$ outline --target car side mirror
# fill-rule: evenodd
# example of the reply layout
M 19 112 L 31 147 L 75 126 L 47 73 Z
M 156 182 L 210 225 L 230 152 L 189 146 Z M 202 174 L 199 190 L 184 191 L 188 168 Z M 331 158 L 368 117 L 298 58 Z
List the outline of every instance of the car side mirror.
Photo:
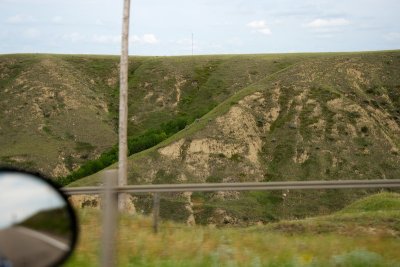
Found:
M 75 246 L 78 234 L 75 214 L 65 195 L 50 181 L 36 174 L 12 169 L 0 169 L 0 267 L 13 267 L 32 266 L 41 267 L 60 266 L 71 254 Z

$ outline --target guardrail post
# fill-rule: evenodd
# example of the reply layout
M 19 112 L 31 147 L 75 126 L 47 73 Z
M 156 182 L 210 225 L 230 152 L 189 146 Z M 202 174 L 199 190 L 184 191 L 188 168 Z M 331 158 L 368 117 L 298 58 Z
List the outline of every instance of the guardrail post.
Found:
M 153 196 L 153 231 L 156 235 L 158 232 L 159 220 L 160 202 L 159 193 L 154 193 Z
M 104 192 L 102 196 L 102 232 L 101 267 L 112 267 L 116 266 L 116 229 L 118 210 L 118 194 L 115 189 L 117 182 L 118 170 L 105 170 L 103 174 Z

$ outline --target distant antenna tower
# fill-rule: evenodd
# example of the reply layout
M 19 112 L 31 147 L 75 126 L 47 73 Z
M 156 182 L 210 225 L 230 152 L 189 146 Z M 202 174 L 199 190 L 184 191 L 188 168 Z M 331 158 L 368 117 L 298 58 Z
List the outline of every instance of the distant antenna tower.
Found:
M 194 36 L 193 31 L 191 36 L 192 38 L 192 57 L 194 54 L 193 50 L 194 52 L 194 43 L 193 38 L 194 40 Z

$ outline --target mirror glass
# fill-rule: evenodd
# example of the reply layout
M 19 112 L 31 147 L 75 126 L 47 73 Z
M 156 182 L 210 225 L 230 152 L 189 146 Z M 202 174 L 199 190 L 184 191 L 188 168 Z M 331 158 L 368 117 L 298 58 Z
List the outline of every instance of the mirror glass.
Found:
M 65 196 L 50 182 L 39 176 L 24 172 L 0 169 L 0 267 L 8 267 L 31 266 L 43 267 L 48 266 L 58 266 L 70 255 L 75 244 L 77 233 L 75 216 L 71 207 Z

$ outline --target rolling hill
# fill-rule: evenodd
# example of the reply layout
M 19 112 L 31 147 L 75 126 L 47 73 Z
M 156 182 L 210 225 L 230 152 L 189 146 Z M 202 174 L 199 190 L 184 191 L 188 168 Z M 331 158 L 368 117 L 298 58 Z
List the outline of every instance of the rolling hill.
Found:
M 329 54 L 302 61 L 256 82 L 242 89 L 185 129 L 157 146 L 130 157 L 129 170 L 130 183 L 221 182 L 352 179 L 393 179 L 399 177 L 400 111 L 399 107 L 400 93 L 399 79 L 400 69 L 400 56 L 398 52 L 377 52 L 375 53 Z M 245 193 L 199 193 L 176 196 L 170 195 L 164 197 L 165 217 L 174 219 L 193 218 L 200 223 L 221 222 L 218 217 L 237 218 L 227 223 L 246 223 L 248 219 L 273 220 L 284 218 L 298 218 L 318 214 L 326 214 L 339 209 L 354 200 L 371 192 L 367 190 L 320 190 L 299 192 Z M 70 186 L 98 184 L 98 173 L 71 184 Z M 145 212 L 148 205 L 145 197 L 138 197 L 137 206 Z
M 0 164 L 16 166 L 41 172 L 53 179 L 65 176 L 89 160 L 98 158 L 101 153 L 112 150 L 117 141 L 118 85 L 119 77 L 118 68 L 119 58 L 114 56 L 45 55 L 45 54 L 0 55 L 0 109 L 2 113 L 0 117 Z M 136 138 L 153 129 L 157 130 L 163 123 L 182 121 L 189 123 L 201 117 L 221 102 L 244 87 L 309 56 L 301 55 L 267 55 L 263 56 L 216 56 L 182 57 L 134 57 L 130 59 L 129 90 L 129 137 Z
M 185 122 L 183 131 L 166 133 L 152 148 L 133 154 L 129 159 L 129 180 L 131 184 L 154 183 L 268 181 L 289 180 L 370 179 L 395 179 L 400 175 L 400 51 L 384 51 L 382 52 L 306 54 L 173 57 L 154 57 L 132 58 L 129 80 L 130 99 L 129 108 L 129 135 L 138 138 L 150 129 L 158 130 L 164 123 L 182 118 Z M 2 74 L 1 105 L 3 112 L 0 125 L 2 132 L 0 157 L 3 163 L 27 165 L 53 176 L 63 176 L 89 159 L 94 159 L 116 143 L 117 69 L 117 59 L 111 57 L 46 55 L 10 55 L 1 57 Z M 371 190 L 321 190 L 297 192 L 247 193 L 230 192 L 164 195 L 161 203 L 164 217 L 181 220 L 193 219 L 201 223 L 221 223 L 226 218 L 232 218 L 226 223 L 245 224 L 249 222 L 303 217 L 335 211 L 361 196 L 371 193 Z M 99 174 L 96 173 L 69 184 L 73 186 L 99 184 Z M 149 196 L 140 196 L 134 201 L 139 211 L 149 212 Z

